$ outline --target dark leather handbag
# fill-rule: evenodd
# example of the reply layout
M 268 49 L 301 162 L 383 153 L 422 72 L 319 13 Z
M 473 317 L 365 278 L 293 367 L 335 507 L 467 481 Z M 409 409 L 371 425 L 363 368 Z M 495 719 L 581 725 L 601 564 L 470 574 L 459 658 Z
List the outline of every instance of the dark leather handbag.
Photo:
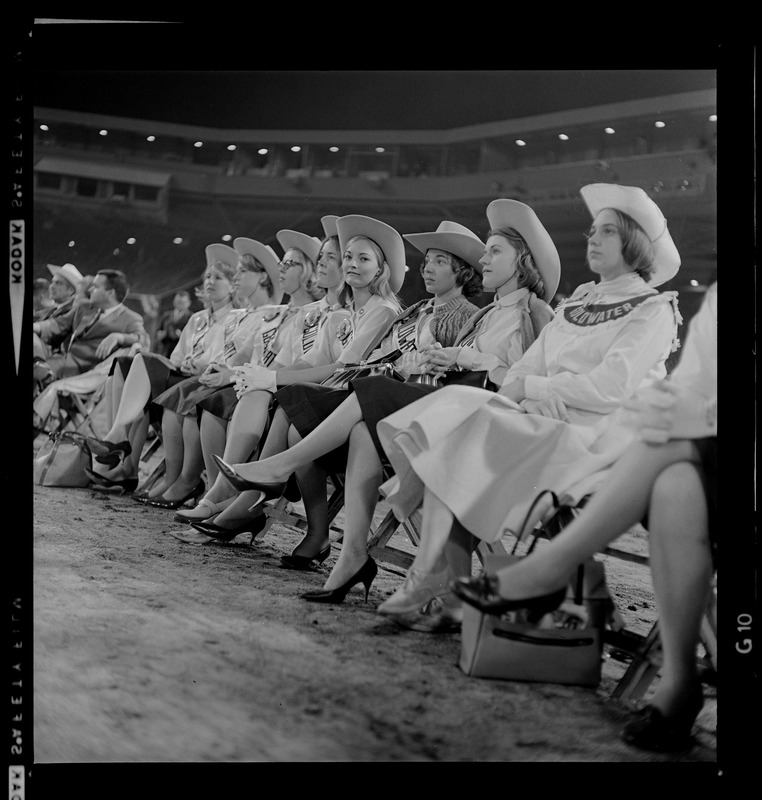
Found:
M 484 370 L 477 371 L 471 370 L 450 370 L 437 377 L 424 373 L 410 375 L 405 382 L 441 387 L 452 385 L 460 385 L 471 386 L 491 391 L 497 391 L 499 387 L 490 380 L 488 371 Z
M 335 370 L 333 374 L 320 383 L 321 385 L 337 389 L 347 389 L 351 381 L 363 377 L 386 376 L 402 381 L 403 379 L 395 370 L 393 364 L 403 353 L 398 349 L 371 362 L 364 361 L 352 364 L 347 364 Z

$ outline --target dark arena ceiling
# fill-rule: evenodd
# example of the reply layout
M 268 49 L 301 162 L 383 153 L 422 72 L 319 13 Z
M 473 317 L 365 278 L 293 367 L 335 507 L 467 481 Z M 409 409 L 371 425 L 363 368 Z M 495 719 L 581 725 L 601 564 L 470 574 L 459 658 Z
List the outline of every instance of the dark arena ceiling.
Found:
M 641 68 L 652 60 L 644 56 L 636 60 L 603 59 L 599 68 L 578 53 L 564 68 L 545 69 L 542 52 L 514 59 L 522 69 L 496 69 L 485 59 L 468 59 L 481 69 L 424 68 L 419 52 L 410 69 L 348 68 L 350 47 L 339 57 L 327 57 L 322 29 L 310 46 L 285 34 L 268 54 L 246 37 L 237 38 L 232 28 L 225 37 L 210 35 L 197 25 L 167 23 L 34 24 L 28 80 L 35 107 L 226 130 L 397 131 L 440 131 L 670 95 L 719 89 L 723 77 L 720 46 L 695 47 L 678 68 L 673 53 L 664 68 Z M 380 198 L 368 209 L 332 200 L 329 208 L 317 198 L 283 205 L 280 219 L 266 201 L 254 197 L 240 212 L 230 203 L 223 212 L 240 227 L 232 233 L 273 241 L 276 229 L 301 224 L 306 232 L 320 235 L 319 219 L 322 213 L 370 213 L 396 226 L 403 233 L 432 228 L 443 218 L 455 219 L 484 234 L 484 201 L 413 207 Z M 690 204 L 666 202 L 663 209 L 702 281 L 716 272 L 716 201 L 705 196 Z M 569 268 L 567 290 L 586 278 L 582 232 L 587 223 L 582 208 L 563 205 L 545 209 L 541 217 L 552 233 Z M 137 291 L 154 291 L 155 260 L 145 276 L 136 275 Z M 265 232 L 253 219 L 258 208 L 274 230 Z M 404 40 L 400 50 L 412 53 L 418 45 Z M 363 52 L 378 46 L 373 39 L 364 42 Z M 56 223 L 42 214 L 46 226 Z M 560 59 L 546 59 L 555 67 Z

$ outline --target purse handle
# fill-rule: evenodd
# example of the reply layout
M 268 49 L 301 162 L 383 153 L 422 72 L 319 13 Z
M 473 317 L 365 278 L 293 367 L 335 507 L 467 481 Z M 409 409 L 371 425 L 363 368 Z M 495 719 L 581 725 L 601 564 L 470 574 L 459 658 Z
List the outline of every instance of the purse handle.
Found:
M 516 556 L 516 550 L 524 535 L 524 530 L 535 508 L 541 499 L 548 493 L 551 497 L 553 510 L 555 516 L 562 507 L 556 493 L 549 489 L 545 489 L 535 496 L 527 512 L 517 535 L 516 541 L 512 549 L 511 553 Z M 577 570 L 574 597 L 574 601 L 576 605 L 582 605 L 584 588 L 584 562 L 578 566 Z M 529 555 L 534 549 L 540 537 L 535 529 L 532 530 L 533 538 L 526 551 L 525 556 Z

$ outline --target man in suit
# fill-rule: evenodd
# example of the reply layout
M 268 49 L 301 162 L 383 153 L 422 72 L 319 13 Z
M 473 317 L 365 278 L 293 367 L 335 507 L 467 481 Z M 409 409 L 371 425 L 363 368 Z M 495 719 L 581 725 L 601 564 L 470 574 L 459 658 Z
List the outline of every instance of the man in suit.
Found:
M 36 357 L 46 360 L 52 353 L 59 352 L 62 344 L 70 334 L 74 311 L 75 294 L 81 283 L 83 277 L 74 264 L 67 263 L 62 266 L 47 265 L 52 277 L 49 288 L 49 295 L 53 305 L 48 308 L 35 320 L 33 350 Z
M 47 361 L 56 379 L 80 374 L 91 369 L 116 349 L 139 343 L 147 349 L 150 345 L 150 339 L 145 329 L 141 315 L 127 308 L 123 303 L 129 289 L 126 277 L 120 270 L 102 269 L 92 279 L 89 275 L 83 279 L 81 287 L 82 300 L 75 303 L 71 326 L 71 334 L 64 343 L 61 354 L 51 356 Z M 59 326 L 64 327 L 66 321 L 62 321 Z

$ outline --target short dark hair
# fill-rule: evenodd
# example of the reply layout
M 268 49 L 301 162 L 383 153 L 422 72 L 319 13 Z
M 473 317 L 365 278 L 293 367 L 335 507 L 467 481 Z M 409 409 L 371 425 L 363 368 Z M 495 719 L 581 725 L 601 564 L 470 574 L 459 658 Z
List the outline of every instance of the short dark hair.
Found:
M 449 251 L 442 251 L 449 257 L 451 268 L 456 277 L 456 285 L 462 287 L 462 295 L 465 297 L 473 297 L 483 293 L 483 288 L 481 274 L 463 259 Z M 425 253 L 424 258 L 421 263 L 420 270 L 422 275 L 425 265 Z
M 117 301 L 121 303 L 127 295 L 129 291 L 129 285 L 126 276 L 122 271 L 113 269 L 101 269 L 96 274 L 105 275 L 107 282 L 106 288 L 114 290 Z

